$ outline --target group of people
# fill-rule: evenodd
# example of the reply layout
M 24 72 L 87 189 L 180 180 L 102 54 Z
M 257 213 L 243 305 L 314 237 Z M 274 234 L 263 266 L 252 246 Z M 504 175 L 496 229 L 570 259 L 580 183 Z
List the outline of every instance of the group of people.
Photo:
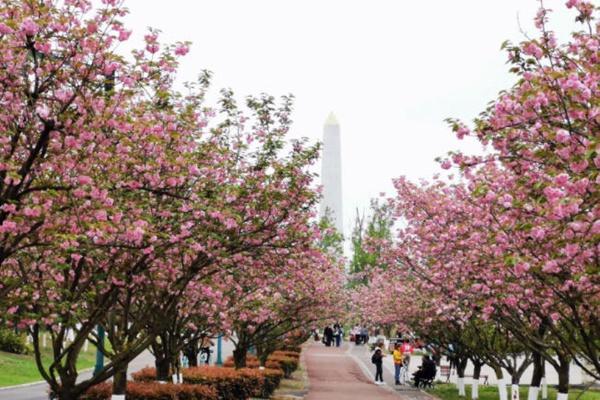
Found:
M 344 335 L 344 331 L 342 327 L 338 322 L 332 326 L 328 325 L 324 328 L 323 333 L 323 337 L 322 342 L 328 347 L 335 345 L 336 347 L 340 347 L 343 340 Z
M 368 342 L 369 338 L 369 332 L 367 327 L 363 324 L 364 325 L 358 325 L 354 326 L 351 332 L 351 337 L 353 341 L 354 341 L 356 345 L 365 344 Z
M 408 370 L 410 361 L 410 357 L 414 348 L 408 339 L 405 339 L 401 342 L 396 343 L 392 354 L 395 370 L 394 369 L 395 385 L 403 385 L 407 383 Z M 435 363 L 427 354 L 422 358 L 422 364 L 417 371 L 412 374 L 415 387 L 419 387 L 425 381 L 434 380 L 437 371 Z M 377 347 L 373 353 L 371 361 L 376 366 L 375 381 L 376 384 L 384 384 L 383 377 L 383 361 L 384 355 L 381 348 Z

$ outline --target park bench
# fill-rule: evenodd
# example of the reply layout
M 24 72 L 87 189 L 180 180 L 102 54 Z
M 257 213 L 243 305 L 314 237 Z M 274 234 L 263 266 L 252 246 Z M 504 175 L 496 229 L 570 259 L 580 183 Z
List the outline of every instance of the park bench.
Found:
M 448 383 L 450 379 L 451 371 L 451 367 L 448 365 L 440 365 L 440 376 L 446 378 L 446 383 Z M 484 380 L 483 384 L 487 386 L 489 377 L 488 375 L 480 375 L 480 379 Z M 466 375 L 463 377 L 468 378 L 473 378 L 473 375 Z

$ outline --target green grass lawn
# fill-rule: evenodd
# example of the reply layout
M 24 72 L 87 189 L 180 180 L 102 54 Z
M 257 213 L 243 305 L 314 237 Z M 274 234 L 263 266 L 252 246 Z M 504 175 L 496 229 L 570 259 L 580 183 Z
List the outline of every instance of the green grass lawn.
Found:
M 433 390 L 428 389 L 427 392 L 443 400 L 457 400 L 461 399 L 458 395 L 458 391 L 455 385 L 449 384 L 437 384 Z M 580 394 L 579 400 L 600 400 L 600 391 L 594 390 L 589 390 L 582 394 L 581 394 L 581 390 L 573 389 L 569 393 L 569 400 L 576 400 Z M 479 400 L 497 400 L 499 399 L 497 386 L 493 385 L 484 386 L 480 384 L 479 389 Z M 523 386 L 524 387 L 520 387 L 520 396 L 521 400 L 526 400 L 528 388 Z M 549 399 L 556 399 L 556 389 L 549 387 L 548 390 Z M 471 394 L 470 385 L 466 385 L 466 399 L 471 399 Z M 510 387 L 508 387 L 508 395 L 510 399 Z
M 0 352 L 0 387 L 10 386 L 43 380 L 38 371 L 33 355 L 18 355 L 4 352 Z M 79 371 L 92 367 L 95 363 L 96 350 L 94 346 L 90 345 L 87 352 L 82 352 L 78 360 L 77 365 Z M 51 351 L 48 348 L 43 355 L 44 365 L 49 365 L 52 359 Z

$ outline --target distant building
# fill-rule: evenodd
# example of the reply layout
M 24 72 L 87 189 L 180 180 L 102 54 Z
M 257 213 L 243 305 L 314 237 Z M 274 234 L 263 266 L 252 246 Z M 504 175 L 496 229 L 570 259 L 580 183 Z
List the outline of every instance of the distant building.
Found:
M 323 187 L 323 195 L 320 206 L 320 213 L 321 217 L 326 215 L 331 219 L 334 226 L 339 232 L 343 234 L 342 184 L 341 169 L 341 153 L 340 126 L 334 114 L 330 113 L 325 123 L 323 131 L 323 142 L 321 183 Z

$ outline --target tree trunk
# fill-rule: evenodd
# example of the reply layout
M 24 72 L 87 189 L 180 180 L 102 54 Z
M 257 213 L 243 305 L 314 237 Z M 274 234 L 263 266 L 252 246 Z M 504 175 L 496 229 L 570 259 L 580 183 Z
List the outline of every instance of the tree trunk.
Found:
M 511 376 L 511 400 L 520 400 L 519 384 L 520 382 L 521 374 L 517 371 L 519 370 L 513 370 Z
M 499 400 L 506 400 L 508 399 L 508 395 L 506 385 L 501 367 L 495 365 L 494 370 L 496 374 L 499 396 Z
M 156 379 L 159 381 L 167 382 L 170 381 L 170 373 L 171 365 L 170 361 L 168 357 L 164 357 L 158 354 L 155 354 L 155 364 L 157 376 Z
M 533 352 L 532 356 L 533 366 L 533 370 L 532 377 L 528 393 L 528 400 L 537 400 L 539 395 L 542 379 L 544 375 L 545 365 L 545 361 L 539 352 Z
M 246 362 L 248 350 L 248 346 L 242 346 L 238 344 L 238 346 L 234 349 L 233 354 L 235 368 L 238 369 L 246 367 Z
M 466 395 L 465 385 L 464 378 L 465 371 L 468 361 L 468 357 L 457 357 L 457 376 L 458 374 L 457 383 L 459 393 L 459 397 L 465 397 Z
M 113 380 L 113 395 L 120 395 L 124 396 L 126 394 L 127 380 L 127 364 L 125 366 L 116 371 Z
M 69 391 L 61 391 L 57 393 L 56 394 L 56 398 L 59 400 L 78 400 L 79 397 L 80 396 Z
M 470 360 L 473 362 L 474 366 L 473 377 L 472 386 L 471 397 L 473 400 L 477 400 L 479 397 L 478 389 L 480 376 L 482 367 L 484 363 L 477 359 L 473 359 L 475 360 Z
M 269 351 L 261 346 L 256 346 L 257 352 L 257 356 L 259 361 L 259 365 L 263 367 L 265 366 L 268 356 L 269 358 L 270 353 Z
M 440 347 L 436 347 L 434 353 L 433 351 L 432 357 L 434 361 L 438 368 L 439 368 L 441 364 L 442 354 L 439 348 Z
M 172 375 L 172 382 L 175 383 L 183 383 L 181 370 L 180 359 L 178 355 L 173 355 L 171 359 Z
M 570 362 L 570 358 L 560 354 L 558 356 L 560 364 L 557 370 L 559 380 L 558 385 L 558 389 L 557 400 L 567 400 L 569 388 L 569 380 Z
M 189 364 L 190 367 L 194 367 L 198 366 L 198 359 L 199 349 L 198 344 L 199 340 L 198 339 L 190 341 L 191 342 L 183 349 L 184 354 L 188 360 Z

